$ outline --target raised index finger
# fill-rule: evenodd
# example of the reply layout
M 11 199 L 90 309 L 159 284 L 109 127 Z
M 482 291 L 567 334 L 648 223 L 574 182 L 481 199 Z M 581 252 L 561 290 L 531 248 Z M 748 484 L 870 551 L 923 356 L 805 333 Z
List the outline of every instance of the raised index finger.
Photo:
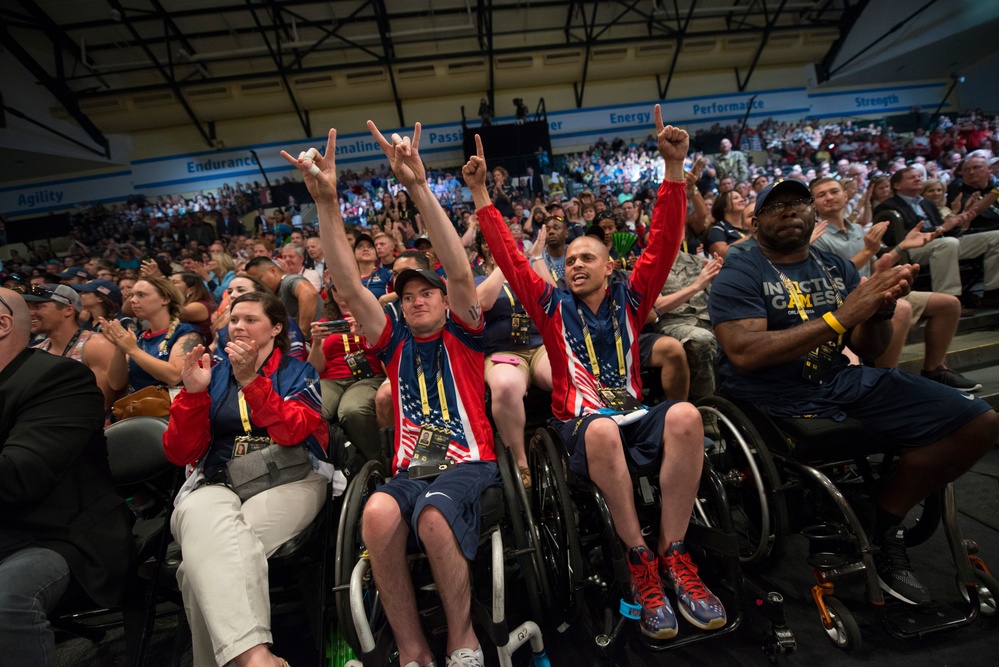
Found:
M 479 134 L 475 134 L 476 152 L 477 156 L 484 159 L 484 151 L 481 138 Z
M 657 134 L 666 128 L 662 119 L 661 108 L 660 104 L 656 104 L 654 107 L 654 118 L 656 124 Z
M 421 134 L 422 127 L 420 122 L 415 123 L 413 135 L 411 143 L 413 150 L 418 150 Z
M 392 147 L 392 144 L 386 140 L 373 121 L 369 120 L 366 123 L 369 130 L 381 147 L 383 151 L 388 155 L 389 151 Z
M 328 134 L 328 139 L 325 153 L 323 157 L 328 158 L 335 157 L 336 141 L 336 128 L 331 128 Z

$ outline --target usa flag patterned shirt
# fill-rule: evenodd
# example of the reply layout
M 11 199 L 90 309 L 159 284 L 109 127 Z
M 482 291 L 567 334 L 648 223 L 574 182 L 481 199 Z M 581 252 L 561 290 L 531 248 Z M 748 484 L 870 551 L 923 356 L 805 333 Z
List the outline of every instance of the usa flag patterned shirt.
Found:
M 379 339 L 370 349 L 384 362 L 391 384 L 395 415 L 395 452 L 392 463 L 393 473 L 409 467 L 422 423 L 426 423 L 446 430 L 450 435 L 447 457 L 458 463 L 477 460 L 495 461 L 493 433 L 485 412 L 484 401 L 485 384 L 484 379 L 483 327 L 471 328 L 449 313 L 443 328 L 438 334 L 425 338 L 416 337 L 406 324 L 386 315 L 386 325 Z M 422 361 L 430 413 L 427 418 L 423 415 L 417 369 L 416 350 Z M 438 371 L 442 377 L 449 418 L 446 422 L 442 412 L 437 380 Z
M 497 263 L 533 321 L 540 331 L 551 362 L 553 386 L 552 411 L 556 418 L 563 421 L 588 415 L 608 405 L 598 390 L 602 387 L 622 387 L 640 403 L 643 390 L 638 366 L 639 354 L 638 336 L 667 278 L 683 237 L 687 205 L 684 182 L 665 181 L 660 186 L 653 213 L 648 245 L 639 258 L 628 280 L 611 286 L 595 314 L 569 290 L 553 288 L 533 271 L 528 260 L 519 252 L 515 242 L 495 207 L 487 206 L 477 211 L 481 229 Z M 600 377 L 593 374 L 580 313 L 589 328 Z M 625 374 L 620 375 L 613 320 L 617 320 L 624 357 Z

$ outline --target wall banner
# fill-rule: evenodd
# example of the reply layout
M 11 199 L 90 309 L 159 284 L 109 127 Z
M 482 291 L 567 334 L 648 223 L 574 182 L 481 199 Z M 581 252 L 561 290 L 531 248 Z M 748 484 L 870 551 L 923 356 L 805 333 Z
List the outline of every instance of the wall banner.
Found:
M 67 209 L 82 201 L 103 202 L 124 200 L 131 194 L 158 195 L 217 188 L 225 183 L 263 181 L 262 168 L 272 181 L 289 175 L 289 166 L 279 154 L 282 148 L 295 155 L 311 146 L 325 149 L 326 136 L 305 140 L 296 140 L 138 160 L 131 162 L 130 169 L 102 175 L 64 179 L 0 189 L 0 210 L 13 217 Z M 886 87 L 812 92 L 803 87 L 681 98 L 661 102 L 663 117 L 666 123 L 694 127 L 716 123 L 738 123 L 748 114 L 750 119 L 881 115 L 904 112 L 916 107 L 935 110 L 946 90 L 947 82 Z M 652 109 L 655 102 L 647 102 L 550 112 L 548 116 L 552 145 L 556 148 L 591 144 L 601 137 L 643 138 L 653 131 Z M 429 163 L 458 164 L 464 161 L 461 123 L 424 125 L 420 150 Z M 385 163 L 385 156 L 367 131 L 337 135 L 337 163 L 344 168 L 360 169 Z M 496 123 L 513 123 L 513 116 L 495 118 Z M 412 129 L 383 129 L 384 134 Z

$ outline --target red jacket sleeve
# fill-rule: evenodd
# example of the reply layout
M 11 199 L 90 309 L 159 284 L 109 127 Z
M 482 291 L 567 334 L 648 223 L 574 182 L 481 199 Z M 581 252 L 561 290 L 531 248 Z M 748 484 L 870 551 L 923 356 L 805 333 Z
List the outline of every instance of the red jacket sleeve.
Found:
M 542 297 L 551 286 L 535 273 L 529 261 L 520 251 L 507 226 L 495 206 L 489 205 L 478 210 L 479 226 L 498 266 L 535 324 L 547 321 L 548 317 L 541 305 Z
M 314 432 L 319 423 L 321 416 L 319 412 L 303 401 L 294 399 L 286 400 L 275 393 L 271 380 L 259 374 L 253 381 L 241 390 L 251 411 L 253 424 L 267 429 L 269 435 L 277 444 L 288 446 L 300 444 Z
M 193 463 L 204 455 L 211 443 L 210 418 L 211 398 L 208 391 L 190 393 L 183 388 L 171 405 L 168 426 L 163 438 L 164 449 L 166 457 L 172 464 L 184 466 Z
M 644 323 L 667 279 L 683 239 L 687 204 L 684 182 L 663 181 L 659 189 L 651 220 L 647 246 L 637 261 L 628 282 L 630 290 L 642 298 L 637 313 L 639 322 Z

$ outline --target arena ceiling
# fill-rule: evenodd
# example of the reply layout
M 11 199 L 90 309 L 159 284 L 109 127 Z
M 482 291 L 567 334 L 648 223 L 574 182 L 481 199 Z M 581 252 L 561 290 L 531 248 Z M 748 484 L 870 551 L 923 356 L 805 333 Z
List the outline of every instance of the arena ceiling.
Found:
M 864 11 L 873 6 L 898 7 L 896 19 L 901 25 L 939 0 L 647 0 L 2 0 L 0 7 L 0 44 L 52 95 L 54 116 L 71 119 L 89 135 L 88 151 L 109 157 L 107 134 L 192 123 L 208 147 L 215 145 L 214 121 L 265 114 L 295 113 L 305 136 L 315 136 L 308 110 L 331 107 L 330 86 L 338 85 L 336 99 L 360 103 L 392 101 L 404 126 L 404 99 L 471 94 L 492 98 L 495 90 L 511 90 L 510 81 L 573 86 L 577 105 L 582 107 L 587 83 L 621 75 L 612 62 L 619 57 L 631 76 L 655 75 L 661 99 L 666 98 L 674 74 L 713 70 L 732 70 L 739 90 L 747 89 L 758 66 L 815 63 L 819 84 L 832 72 L 837 54 Z M 6 90 L 5 112 L 20 113 Z M 939 70 L 950 59 L 929 57 Z M 159 104 L 173 115 L 154 109 Z

